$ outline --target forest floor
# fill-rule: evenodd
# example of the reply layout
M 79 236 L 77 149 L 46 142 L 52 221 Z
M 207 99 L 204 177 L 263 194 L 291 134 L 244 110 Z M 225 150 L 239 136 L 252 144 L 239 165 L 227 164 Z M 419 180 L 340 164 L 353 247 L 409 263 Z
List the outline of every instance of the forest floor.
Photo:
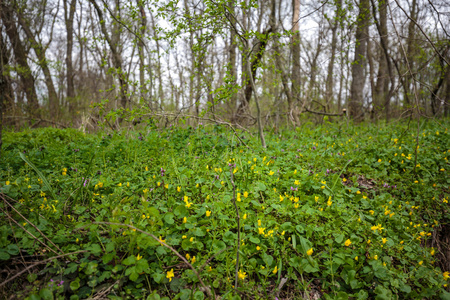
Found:
M 449 171 L 450 141 L 449 122 L 428 121 L 410 127 L 406 124 L 348 126 L 330 123 L 322 126 L 306 125 L 298 129 L 266 133 L 267 149 L 260 148 L 257 137 L 247 132 L 236 133 L 218 125 L 201 125 L 195 128 L 147 129 L 141 131 L 87 134 L 73 129 L 61 130 L 49 128 L 5 133 L 0 170 L 0 299 L 202 299 L 206 298 L 225 299 L 450 299 L 449 287 L 450 255 Z

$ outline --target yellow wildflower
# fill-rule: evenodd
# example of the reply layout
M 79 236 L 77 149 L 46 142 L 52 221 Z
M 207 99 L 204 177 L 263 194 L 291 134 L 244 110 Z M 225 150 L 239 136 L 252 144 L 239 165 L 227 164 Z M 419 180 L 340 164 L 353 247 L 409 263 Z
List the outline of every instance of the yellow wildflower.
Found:
M 350 246 L 352 242 L 350 241 L 352 240 L 348 239 L 345 241 L 345 246 Z
M 450 272 L 447 271 L 443 273 L 444 280 L 448 280 L 449 277 L 450 279 Z
M 309 248 L 311 249 L 307 250 L 307 255 L 310 256 L 313 254 L 313 248 Z
M 276 274 L 278 270 L 277 266 L 275 266 L 274 270 L 271 272 L 274 274 Z
M 171 270 L 167 272 L 166 277 L 167 278 L 169 279 L 169 282 L 171 282 L 173 277 L 174 277 L 174 273 L 173 268 Z
M 206 217 L 210 217 L 211 213 L 211 211 L 206 211 Z
M 246 276 L 246 272 L 244 272 L 241 270 L 239 270 L 238 273 L 238 278 L 242 280 L 244 280 Z

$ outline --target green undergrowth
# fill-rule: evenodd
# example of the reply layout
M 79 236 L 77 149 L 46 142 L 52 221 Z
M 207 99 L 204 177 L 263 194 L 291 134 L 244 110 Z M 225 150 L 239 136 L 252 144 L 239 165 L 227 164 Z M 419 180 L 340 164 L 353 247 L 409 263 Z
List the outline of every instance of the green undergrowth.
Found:
M 5 133 L 0 172 L 0 191 L 6 195 L 0 204 L 0 268 L 10 270 L 0 273 L 0 284 L 28 266 L 32 266 L 15 279 L 4 284 L 2 294 L 31 299 L 83 299 L 91 297 L 162 299 L 203 299 L 208 297 L 207 289 L 223 299 L 273 299 L 296 298 L 319 295 L 324 299 L 448 299 L 448 271 L 440 268 L 444 250 L 435 241 L 441 229 L 450 225 L 448 159 L 450 152 L 448 125 L 430 123 L 421 124 L 417 142 L 417 130 L 399 125 L 364 125 L 347 128 L 332 124 L 322 127 L 305 126 L 300 129 L 267 134 L 267 149 L 261 149 L 257 138 L 245 132 L 234 132 L 216 125 L 135 132 L 84 134 L 75 130 L 38 129 L 15 133 Z M 235 286 L 238 234 L 240 234 L 237 292 Z M 240 229 L 238 225 L 234 198 L 240 215 Z M 180 259 L 167 245 L 177 251 L 185 260 Z M 47 259 L 58 255 L 65 255 L 52 260 Z

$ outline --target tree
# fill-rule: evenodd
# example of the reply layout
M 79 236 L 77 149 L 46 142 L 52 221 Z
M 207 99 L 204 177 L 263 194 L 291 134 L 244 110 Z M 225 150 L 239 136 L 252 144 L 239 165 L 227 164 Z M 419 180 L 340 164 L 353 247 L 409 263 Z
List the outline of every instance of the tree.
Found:
M 109 48 L 112 54 L 113 65 L 114 65 L 116 75 L 118 76 L 119 84 L 119 93 L 120 103 L 123 108 L 127 108 L 129 102 L 127 97 L 128 89 L 127 75 L 124 69 L 123 70 L 121 53 L 119 51 L 119 47 L 120 39 L 117 38 L 117 33 L 114 35 L 113 33 L 114 41 L 109 34 L 105 22 L 102 9 L 98 5 L 95 0 L 88 0 L 94 7 L 100 22 L 100 27 L 103 35 L 109 46 Z
M 368 35 L 368 31 L 370 15 L 370 7 L 369 0 L 360 0 L 359 7 L 359 12 L 356 23 L 355 48 L 354 59 L 352 67 L 352 78 L 350 100 L 349 98 L 348 105 L 350 115 L 354 120 L 359 121 L 363 119 L 363 94 L 366 77 L 365 70 L 366 62 L 367 42 L 369 37 Z
M 0 12 L 4 27 L 14 52 L 15 59 L 17 64 L 15 68 L 21 80 L 22 88 L 25 92 L 27 100 L 27 109 L 30 116 L 38 117 L 40 116 L 39 107 L 35 85 L 35 79 L 27 60 L 27 54 L 23 42 L 21 41 L 19 32 L 16 23 L 17 22 L 14 18 L 11 10 L 11 6 L 7 6 L 5 2 L 2 2 Z
M 67 1 L 63 1 L 64 5 L 64 17 L 66 29 L 67 36 L 66 59 L 66 71 L 67 93 L 67 100 L 69 104 L 69 112 L 74 112 L 75 100 L 74 73 L 72 58 L 73 44 L 73 29 L 74 17 L 76 6 L 76 0 L 71 0 L 68 8 L 67 5 Z

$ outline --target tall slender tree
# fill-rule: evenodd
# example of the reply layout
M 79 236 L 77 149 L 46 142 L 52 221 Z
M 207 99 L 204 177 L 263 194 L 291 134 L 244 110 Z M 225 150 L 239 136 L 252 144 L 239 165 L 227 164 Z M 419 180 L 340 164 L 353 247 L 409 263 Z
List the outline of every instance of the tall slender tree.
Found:
M 67 92 L 67 96 L 66 94 L 69 110 L 69 112 L 73 112 L 75 106 L 76 108 L 75 98 L 74 75 L 74 71 L 72 59 L 73 45 L 73 35 L 74 33 L 73 26 L 77 0 L 71 0 L 69 1 L 63 1 L 64 7 L 64 16 L 66 31 L 67 40 L 66 47 L 66 72 Z M 82 56 L 82 50 L 81 53 Z
M 356 27 L 354 58 L 352 68 L 352 77 L 350 97 L 348 104 L 350 115 L 354 120 L 358 121 L 363 118 L 363 95 L 366 77 L 365 68 L 367 62 L 366 58 L 368 35 L 368 31 L 370 16 L 370 4 L 369 0 L 360 0 L 359 5 L 359 12 L 357 18 Z

